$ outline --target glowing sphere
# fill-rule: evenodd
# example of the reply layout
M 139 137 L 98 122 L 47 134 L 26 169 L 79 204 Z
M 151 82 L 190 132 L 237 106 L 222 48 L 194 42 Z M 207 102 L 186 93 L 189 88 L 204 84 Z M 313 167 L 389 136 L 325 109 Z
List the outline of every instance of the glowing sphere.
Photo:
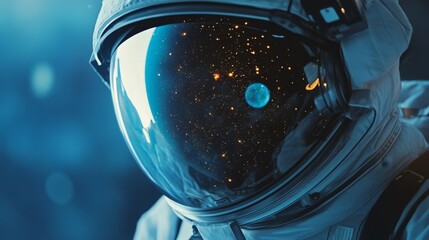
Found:
M 256 108 L 262 108 L 267 105 L 270 99 L 270 94 L 269 90 L 264 84 L 260 83 L 254 83 L 250 85 L 246 89 L 245 93 L 245 97 L 246 101 L 251 107 Z

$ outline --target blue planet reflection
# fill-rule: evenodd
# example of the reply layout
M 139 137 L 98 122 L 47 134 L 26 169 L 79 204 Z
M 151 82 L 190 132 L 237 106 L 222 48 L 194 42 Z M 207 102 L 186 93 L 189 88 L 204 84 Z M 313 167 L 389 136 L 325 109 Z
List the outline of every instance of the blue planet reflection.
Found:
M 254 83 L 250 85 L 246 89 L 245 93 L 245 97 L 246 101 L 251 107 L 256 108 L 262 108 L 266 106 L 270 99 L 270 92 L 268 88 L 264 84 L 260 83 Z

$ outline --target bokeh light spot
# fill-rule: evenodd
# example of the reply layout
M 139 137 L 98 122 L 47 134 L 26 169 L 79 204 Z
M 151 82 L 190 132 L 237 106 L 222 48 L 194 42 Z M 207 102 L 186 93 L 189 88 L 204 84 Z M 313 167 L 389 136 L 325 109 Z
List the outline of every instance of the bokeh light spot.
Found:
M 48 177 L 45 183 L 45 190 L 50 199 L 55 203 L 59 205 L 63 205 L 66 204 L 71 201 L 73 195 L 74 189 L 73 184 L 70 178 L 66 175 L 60 172 L 54 172 Z
M 43 98 L 47 96 L 51 91 L 53 86 L 54 80 L 54 72 L 51 66 L 45 63 L 40 63 L 39 65 L 35 66 L 32 73 L 31 80 L 31 84 L 32 90 L 34 95 L 39 98 Z

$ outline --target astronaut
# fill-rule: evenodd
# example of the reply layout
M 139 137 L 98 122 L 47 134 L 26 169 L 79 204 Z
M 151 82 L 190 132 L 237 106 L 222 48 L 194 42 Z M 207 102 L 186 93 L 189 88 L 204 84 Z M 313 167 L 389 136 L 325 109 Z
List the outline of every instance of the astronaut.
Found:
M 418 130 L 401 122 L 397 103 L 400 91 L 399 58 L 408 46 L 412 28 L 396 0 L 251 0 L 207 0 L 199 1 L 177 0 L 104 0 L 94 32 L 94 49 L 91 64 L 110 88 L 120 128 L 132 153 L 142 169 L 164 195 L 139 221 L 135 239 L 367 239 L 429 239 L 428 164 L 427 142 Z

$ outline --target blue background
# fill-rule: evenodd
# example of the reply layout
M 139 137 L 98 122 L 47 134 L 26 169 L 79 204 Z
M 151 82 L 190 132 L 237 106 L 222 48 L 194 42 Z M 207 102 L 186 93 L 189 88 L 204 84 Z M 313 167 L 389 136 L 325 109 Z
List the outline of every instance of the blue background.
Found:
M 92 70 L 88 63 L 92 48 L 92 30 L 102 1 L 12 0 L 1 0 L 0 6 L 0 240 L 39 239 L 132 239 L 138 217 L 159 197 L 159 192 L 150 184 L 133 159 L 121 135 L 115 118 L 109 90 Z
M 0 240 L 39 239 L 83 239 L 131 239 L 139 216 L 159 197 L 159 193 L 148 181 L 132 158 L 120 133 L 115 119 L 109 91 L 87 64 L 91 53 L 92 31 L 101 1 L 91 0 L 60 1 L 55 0 L 0 0 Z M 427 13 L 429 3 L 425 0 L 409 1 L 407 10 L 416 30 L 411 48 L 403 65 L 403 79 L 429 79 L 426 66 L 429 55 L 427 40 Z

